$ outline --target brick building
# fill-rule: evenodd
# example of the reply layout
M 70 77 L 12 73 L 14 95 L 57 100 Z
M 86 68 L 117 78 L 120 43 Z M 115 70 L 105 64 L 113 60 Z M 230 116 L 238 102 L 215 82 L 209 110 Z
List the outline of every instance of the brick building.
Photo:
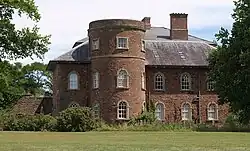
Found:
M 188 34 L 188 29 L 187 14 L 180 14 L 174 13 L 170 15 L 170 29 L 163 27 L 152 27 L 150 21 L 150 17 L 145 17 L 142 21 L 123 19 L 116 19 L 100 20 L 94 21 L 89 24 L 88 37 L 78 41 L 74 44 L 72 50 L 49 62 L 48 69 L 53 72 L 53 111 L 55 115 L 60 111 L 72 106 L 87 106 L 93 108 L 95 115 L 109 122 L 114 122 L 127 120 L 134 116 L 139 115 L 145 108 L 145 104 L 150 101 L 154 102 L 156 107 L 155 114 L 158 119 L 167 122 L 177 122 L 185 120 L 199 121 L 200 118 L 202 122 L 213 121 L 223 121 L 228 113 L 228 108 L 224 105 L 222 106 L 217 104 L 217 96 L 213 90 L 213 81 L 208 80 L 207 76 L 208 68 L 207 56 L 210 51 L 215 48 L 216 44 L 210 41 L 205 40 Z

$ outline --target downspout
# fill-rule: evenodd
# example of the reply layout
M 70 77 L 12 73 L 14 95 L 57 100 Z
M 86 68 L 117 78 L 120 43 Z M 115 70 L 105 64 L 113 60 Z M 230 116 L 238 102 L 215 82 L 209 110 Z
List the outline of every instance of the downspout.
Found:
M 198 104 L 199 118 L 199 122 L 201 125 L 202 122 L 201 117 L 202 119 L 201 113 L 201 109 L 200 96 L 200 90 L 201 84 L 200 73 L 198 73 L 198 83 L 199 81 L 198 86 L 198 98 L 197 96 L 198 100 Z

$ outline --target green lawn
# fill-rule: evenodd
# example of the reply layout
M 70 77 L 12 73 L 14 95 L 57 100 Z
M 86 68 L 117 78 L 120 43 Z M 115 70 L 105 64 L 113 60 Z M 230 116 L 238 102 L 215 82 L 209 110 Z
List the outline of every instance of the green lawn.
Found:
M 61 133 L 39 132 L 36 133 L 32 132 L 0 132 L 0 151 L 72 151 L 142 151 L 219 151 L 217 150 L 226 151 L 245 151 L 250 150 L 250 133 L 209 133 L 187 132 L 99 132 L 77 133 Z

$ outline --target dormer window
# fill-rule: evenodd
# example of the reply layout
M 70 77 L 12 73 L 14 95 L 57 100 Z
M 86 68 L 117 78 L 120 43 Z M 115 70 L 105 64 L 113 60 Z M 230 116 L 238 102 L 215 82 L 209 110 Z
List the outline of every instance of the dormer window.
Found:
M 98 50 L 99 48 L 99 39 L 93 39 L 92 42 L 92 50 Z
M 117 37 L 117 49 L 128 49 L 128 38 L 126 37 Z

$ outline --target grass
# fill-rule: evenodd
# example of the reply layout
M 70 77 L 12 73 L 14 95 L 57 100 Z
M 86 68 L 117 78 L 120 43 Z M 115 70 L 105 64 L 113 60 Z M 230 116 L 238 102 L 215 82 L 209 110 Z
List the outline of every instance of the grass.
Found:
M 241 151 L 245 151 L 250 150 L 250 133 L 219 133 L 191 132 L 98 132 L 76 133 L 62 133 L 40 132 L 0 132 L 0 150 L 3 151 L 73 151 L 141 151 Z

